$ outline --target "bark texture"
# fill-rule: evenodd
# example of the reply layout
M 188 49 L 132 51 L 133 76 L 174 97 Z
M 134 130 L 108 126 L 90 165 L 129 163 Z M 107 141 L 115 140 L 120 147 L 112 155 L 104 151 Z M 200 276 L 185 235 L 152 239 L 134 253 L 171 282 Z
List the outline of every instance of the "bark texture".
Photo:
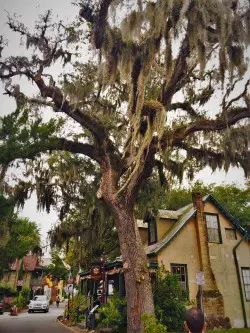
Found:
M 147 259 L 141 240 L 136 222 L 131 208 L 121 203 L 115 203 L 112 208 L 116 217 L 116 226 L 117 226 L 120 244 L 120 249 L 122 257 L 123 263 L 125 281 L 127 302 L 127 314 L 128 322 L 127 333 L 137 333 L 141 332 L 141 317 L 144 312 L 151 314 L 154 314 L 154 307 L 152 289 L 150 278 L 147 265 Z

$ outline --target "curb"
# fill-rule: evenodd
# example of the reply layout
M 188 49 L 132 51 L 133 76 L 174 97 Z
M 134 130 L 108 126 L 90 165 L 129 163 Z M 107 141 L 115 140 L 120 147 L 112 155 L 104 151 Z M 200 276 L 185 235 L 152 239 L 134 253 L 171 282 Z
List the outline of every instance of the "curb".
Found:
M 80 333 L 82 331 L 76 330 L 73 328 L 66 325 L 61 322 L 62 321 L 57 320 L 57 322 L 61 324 L 63 326 L 67 328 L 73 332 L 78 333 Z

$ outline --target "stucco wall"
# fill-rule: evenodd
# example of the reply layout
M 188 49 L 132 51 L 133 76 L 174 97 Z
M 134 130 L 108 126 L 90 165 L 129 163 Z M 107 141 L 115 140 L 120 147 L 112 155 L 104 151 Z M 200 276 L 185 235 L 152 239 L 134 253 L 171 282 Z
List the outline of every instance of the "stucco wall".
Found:
M 196 272 L 200 270 L 199 265 L 199 259 L 197 247 L 196 232 L 194 219 L 191 219 L 186 225 L 172 241 L 169 245 L 162 250 L 158 255 L 158 264 L 164 264 L 167 270 L 171 271 L 170 263 L 182 264 L 186 264 L 187 266 L 188 279 L 190 300 L 195 300 L 198 289 L 196 283 Z
M 222 239 L 222 244 L 208 243 L 210 260 L 213 273 L 219 290 L 223 296 L 224 302 L 225 316 L 229 317 L 233 327 L 244 327 L 242 308 L 236 270 L 233 254 L 233 248 L 238 243 L 242 236 L 238 231 L 237 234 L 237 240 L 230 240 L 226 239 L 225 228 L 234 228 L 233 224 L 211 203 L 207 202 L 204 208 L 205 212 L 218 214 Z M 186 264 L 187 268 L 189 289 L 190 300 L 196 300 L 197 289 L 195 273 L 200 270 L 195 224 L 194 218 L 189 221 L 173 240 L 158 254 L 158 263 L 161 264 L 163 263 L 170 272 L 171 268 L 170 263 Z M 237 255 L 239 263 L 239 267 L 250 267 L 250 243 L 244 240 L 237 249 Z M 250 302 L 246 301 L 244 292 L 244 298 L 245 306 L 248 322 L 248 327 L 250 327 Z M 158 226 L 160 226 L 160 234 L 158 230 L 158 237 L 163 233 L 165 220 L 158 221 Z
M 144 245 L 148 245 L 148 229 L 146 228 L 139 228 L 139 232 L 142 242 Z
M 24 272 L 23 277 L 23 286 L 28 287 L 30 287 L 31 275 L 33 274 L 30 272 Z
M 218 287 L 224 299 L 225 315 L 231 319 L 232 326 L 237 327 L 244 327 L 244 323 L 241 302 L 236 271 L 233 254 L 233 247 L 238 243 L 242 236 L 238 231 L 237 234 L 237 240 L 230 240 L 226 239 L 225 228 L 233 228 L 233 226 L 220 212 L 212 203 L 206 203 L 204 208 L 205 212 L 214 213 L 219 215 L 219 220 L 222 239 L 222 244 L 209 243 L 209 251 L 212 269 L 216 279 Z M 244 240 L 243 243 L 238 247 L 237 252 L 239 263 L 239 267 L 250 267 L 250 243 Z M 250 302 L 246 302 L 244 293 L 244 298 L 249 328 L 250 326 Z
M 158 242 L 161 239 L 172 226 L 176 221 L 175 220 L 165 219 L 157 218 L 157 234 Z
M 6 272 L 3 277 L 1 282 L 4 284 L 7 284 L 13 288 L 15 288 L 16 282 L 16 277 L 17 279 L 16 272 L 17 271 L 9 271 L 11 272 Z

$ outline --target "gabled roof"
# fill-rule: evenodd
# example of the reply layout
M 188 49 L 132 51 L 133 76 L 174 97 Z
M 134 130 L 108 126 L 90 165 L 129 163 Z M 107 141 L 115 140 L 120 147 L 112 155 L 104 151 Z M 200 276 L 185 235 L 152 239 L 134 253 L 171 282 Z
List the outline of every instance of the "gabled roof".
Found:
M 35 268 L 37 263 L 37 256 L 35 255 L 27 255 L 23 257 L 23 267 L 25 271 L 34 271 Z
M 20 270 L 22 259 L 23 261 L 23 270 L 28 271 L 33 271 L 36 269 L 41 269 L 41 266 L 36 264 L 38 259 L 36 255 L 27 255 L 20 259 L 16 259 L 10 266 L 10 270 L 18 271 Z
M 20 259 L 16 259 L 10 266 L 10 270 L 18 271 L 20 268 L 21 264 L 21 260 Z
M 175 219 L 172 217 L 176 215 L 177 221 L 173 225 L 168 231 L 164 237 L 156 243 L 148 246 L 145 248 L 147 256 L 151 257 L 156 255 L 165 247 L 169 244 L 180 231 L 192 217 L 196 215 L 196 207 L 195 209 L 192 203 L 176 211 L 159 210 L 157 215 L 161 218 Z M 209 194 L 203 197 L 203 202 L 212 202 L 219 210 L 235 227 L 243 236 L 247 231 L 241 226 L 239 224 L 219 203 L 213 196 Z

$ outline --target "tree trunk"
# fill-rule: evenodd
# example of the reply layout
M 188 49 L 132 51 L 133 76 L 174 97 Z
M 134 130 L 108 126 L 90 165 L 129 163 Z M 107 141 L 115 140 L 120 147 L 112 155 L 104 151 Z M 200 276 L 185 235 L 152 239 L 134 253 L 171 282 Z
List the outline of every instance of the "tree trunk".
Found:
M 137 225 L 133 212 L 133 207 L 120 203 L 113 203 L 111 207 L 115 216 L 119 239 L 124 271 L 125 282 L 127 302 L 127 333 L 137 333 L 141 332 L 141 317 L 144 312 L 151 314 L 154 314 L 154 308 L 152 288 L 148 268 L 146 255 L 142 244 Z

